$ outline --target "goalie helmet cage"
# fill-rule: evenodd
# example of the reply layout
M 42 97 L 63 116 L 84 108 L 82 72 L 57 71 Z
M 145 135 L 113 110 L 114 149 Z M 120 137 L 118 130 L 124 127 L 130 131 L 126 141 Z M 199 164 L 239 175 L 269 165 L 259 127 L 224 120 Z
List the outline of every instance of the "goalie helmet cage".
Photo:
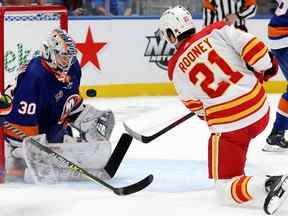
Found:
M 28 58 L 27 56 L 31 54 L 33 50 L 35 51 L 34 55 L 36 55 L 36 49 L 39 55 L 40 44 L 35 43 L 35 39 L 42 42 L 46 38 L 48 33 L 54 28 L 59 28 L 68 30 L 68 13 L 66 7 L 59 5 L 33 5 L 31 6 L 8 6 L 0 7 L 0 61 L 1 72 L 0 75 L 0 90 L 2 94 L 5 87 L 14 79 L 17 74 L 17 68 L 22 64 L 26 63 L 24 60 Z M 5 168 L 6 164 L 5 155 L 5 151 L 4 132 L 2 127 L 0 130 L 0 183 L 5 182 Z M 18 61 L 17 58 L 15 52 L 18 54 Z M 10 51 L 14 49 L 16 52 Z M 17 59 L 18 63 L 14 63 Z M 9 65 L 14 64 L 10 67 Z M 39 47 L 32 47 L 37 46 Z

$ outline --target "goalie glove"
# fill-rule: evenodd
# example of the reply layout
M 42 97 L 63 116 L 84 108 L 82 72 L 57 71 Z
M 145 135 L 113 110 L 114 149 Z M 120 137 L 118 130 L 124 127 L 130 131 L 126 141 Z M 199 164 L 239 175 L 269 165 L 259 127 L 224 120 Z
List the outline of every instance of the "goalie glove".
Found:
M 0 118 L 4 117 L 10 113 L 12 109 L 12 101 L 11 97 L 6 94 L 0 94 Z
M 268 81 L 269 79 L 277 74 L 279 67 L 279 66 L 278 62 L 274 55 L 270 52 L 269 51 L 270 60 L 271 58 L 272 67 L 269 69 L 264 71 L 263 81 L 264 79 L 264 81 Z
M 115 123 L 114 115 L 112 111 L 110 110 L 106 111 L 103 111 L 103 113 L 98 119 L 96 125 L 97 131 L 104 137 L 105 137 L 109 140 L 110 137 L 113 129 L 113 127 Z
M 109 110 L 105 111 L 102 111 L 94 108 L 93 106 L 89 105 L 85 105 L 84 109 L 73 123 L 72 126 L 73 127 L 79 130 L 86 139 L 98 140 L 102 140 L 105 139 L 109 140 L 113 129 L 115 124 L 115 120 L 113 112 Z

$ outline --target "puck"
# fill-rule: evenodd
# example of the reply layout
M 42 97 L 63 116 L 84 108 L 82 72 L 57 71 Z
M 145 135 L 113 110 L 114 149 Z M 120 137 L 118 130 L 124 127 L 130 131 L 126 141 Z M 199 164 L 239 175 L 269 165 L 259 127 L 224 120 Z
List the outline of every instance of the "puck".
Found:
M 92 89 L 88 89 L 86 92 L 86 95 L 89 97 L 95 97 L 97 95 L 96 90 Z

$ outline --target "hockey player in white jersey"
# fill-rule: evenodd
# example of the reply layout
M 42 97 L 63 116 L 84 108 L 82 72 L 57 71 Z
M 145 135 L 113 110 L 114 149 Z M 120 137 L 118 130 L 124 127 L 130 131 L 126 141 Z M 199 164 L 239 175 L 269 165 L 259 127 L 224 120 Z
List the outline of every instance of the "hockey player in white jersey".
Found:
M 211 133 L 208 144 L 209 148 L 208 153 L 209 178 L 214 179 L 219 200 L 224 204 L 242 206 L 256 205 L 263 208 L 267 214 L 273 214 L 280 206 L 288 195 L 288 175 L 270 176 L 246 176 L 244 171 L 247 151 L 250 141 L 263 131 L 268 123 L 269 117 L 269 106 L 266 99 L 266 94 L 261 83 L 277 73 L 278 67 L 274 57 L 270 55 L 267 47 L 263 42 L 253 35 L 236 29 L 223 22 L 217 22 L 203 29 L 197 33 L 190 12 L 180 5 L 166 11 L 161 15 L 159 27 L 161 33 L 167 41 L 175 45 L 177 50 L 168 63 L 168 77 L 172 82 L 181 100 L 188 109 L 203 117 L 207 123 Z M 194 141 L 193 145 L 200 145 Z

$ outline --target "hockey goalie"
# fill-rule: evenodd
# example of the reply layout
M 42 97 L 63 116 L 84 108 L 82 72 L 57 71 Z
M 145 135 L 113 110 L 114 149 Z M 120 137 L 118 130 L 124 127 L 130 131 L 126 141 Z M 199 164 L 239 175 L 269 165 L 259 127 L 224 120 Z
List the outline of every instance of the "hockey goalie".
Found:
M 80 175 L 69 170 L 56 161 L 47 154 L 31 144 L 31 140 L 36 140 L 41 144 L 46 145 L 54 151 L 62 155 L 66 158 L 101 178 L 108 177 L 103 168 L 111 154 L 111 144 L 109 140 L 113 129 L 115 120 L 112 111 L 100 111 L 89 105 L 84 105 L 81 97 L 79 94 L 79 89 L 81 77 L 81 69 L 76 56 L 77 51 L 74 40 L 64 30 L 56 29 L 49 34 L 47 41 L 43 45 L 42 55 L 31 59 L 27 65 L 21 67 L 14 85 L 8 86 L 0 99 L 0 112 L 2 121 L 8 122 L 15 128 L 25 133 L 25 139 L 19 135 L 18 131 L 5 129 L 6 149 L 6 176 L 8 180 L 23 179 L 24 181 L 40 183 L 54 183 L 59 181 L 80 180 L 82 179 Z

